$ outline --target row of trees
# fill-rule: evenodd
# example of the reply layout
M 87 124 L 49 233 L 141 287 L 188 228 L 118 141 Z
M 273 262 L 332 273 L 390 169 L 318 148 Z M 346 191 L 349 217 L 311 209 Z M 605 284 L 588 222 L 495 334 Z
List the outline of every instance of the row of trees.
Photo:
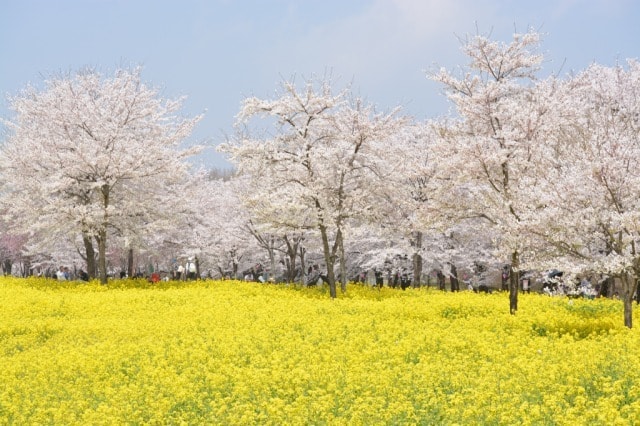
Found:
M 441 250 L 428 256 L 453 265 L 488 259 L 511 264 L 509 300 L 511 314 L 518 310 L 519 270 L 561 268 L 567 275 L 602 274 L 620 280 L 625 325 L 632 327 L 631 306 L 640 272 L 638 251 L 640 146 L 640 66 L 634 59 L 612 68 L 594 64 L 581 72 L 563 79 L 554 76 L 539 78 L 543 57 L 539 52 L 540 35 L 532 30 L 505 44 L 477 35 L 466 39 L 462 48 L 471 62 L 458 72 L 443 69 L 428 76 L 442 84 L 456 115 L 423 123 L 402 116 L 400 109 L 381 114 L 348 91 L 333 95 L 330 82 L 306 82 L 301 88 L 287 81 L 275 100 L 246 99 L 239 115 L 239 124 L 261 115 L 275 131 L 256 138 L 244 134 L 221 147 L 257 191 L 243 198 L 260 207 L 251 213 L 281 233 L 291 230 L 315 229 L 322 238 L 324 258 L 330 269 L 337 262 L 343 266 L 346 240 L 373 233 L 395 243 L 401 235 L 411 245 L 414 256 L 425 254 L 424 246 Z M 334 277 L 328 277 L 335 296 Z M 416 273 L 421 260 L 416 258 Z
M 176 258 L 196 256 L 200 269 L 235 276 L 244 266 L 263 261 L 271 273 L 292 282 L 319 255 L 326 268 L 331 297 L 336 297 L 338 283 L 345 289 L 348 271 L 383 267 L 385 261 L 406 257 L 412 259 L 415 282 L 425 266 L 446 269 L 455 278 L 457 268 L 471 269 L 479 262 L 511 265 L 509 300 L 511 314 L 517 312 L 519 270 L 560 268 L 570 275 L 599 273 L 621 280 L 626 326 L 632 327 L 631 304 L 640 268 L 636 246 L 640 224 L 639 194 L 640 68 L 636 60 L 609 68 L 595 64 L 574 76 L 538 78 L 544 57 L 538 53 L 540 34 L 530 31 L 502 44 L 481 35 L 470 36 L 462 45 L 470 63 L 456 72 L 444 69 L 427 76 L 441 83 L 456 112 L 450 116 L 423 122 L 404 115 L 400 107 L 382 113 L 347 88 L 337 92 L 330 78 L 284 82 L 274 99 L 245 98 L 241 106 L 235 135 L 219 147 L 237 168 L 235 175 L 223 178 L 189 168 L 187 159 L 203 148 L 181 145 L 200 118 L 180 118 L 181 100 L 165 100 L 141 81 L 139 69 L 118 71 L 112 78 L 91 70 L 47 80 L 44 90 L 29 88 L 12 99 L 15 119 L 7 123 L 10 131 L 0 151 L 0 172 L 6 239 L 22 241 L 20 253 L 33 266 L 69 262 L 77 252 L 83 258 L 89 273 L 106 283 L 110 260 L 133 270 L 134 257 L 171 267 Z

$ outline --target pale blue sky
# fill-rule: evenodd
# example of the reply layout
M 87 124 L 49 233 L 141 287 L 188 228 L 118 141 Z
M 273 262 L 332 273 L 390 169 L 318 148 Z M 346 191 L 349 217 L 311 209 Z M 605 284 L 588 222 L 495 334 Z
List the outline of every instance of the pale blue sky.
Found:
M 452 67 L 465 64 L 457 36 L 492 32 L 493 38 L 508 42 L 515 28 L 521 33 L 531 26 L 545 34 L 541 50 L 546 56 L 543 73 L 580 71 L 593 61 L 609 66 L 629 58 L 640 58 L 640 1 L 630 0 L 306 0 L 0 0 L 0 116 L 9 117 L 6 95 L 16 94 L 28 83 L 40 85 L 44 76 L 91 66 L 109 72 L 121 65 L 144 65 L 143 78 L 152 85 L 162 87 L 167 97 L 187 96 L 184 111 L 189 116 L 207 110 L 193 137 L 194 141 L 207 141 L 216 144 L 232 131 L 232 125 L 242 99 L 247 96 L 271 97 L 282 78 L 301 77 L 331 73 L 340 88 L 351 82 L 358 93 L 384 111 L 402 104 L 406 113 L 420 120 L 446 114 L 447 106 L 439 86 L 426 79 L 424 71 L 435 66 Z M 207 166 L 228 167 L 224 159 L 212 150 L 201 159 Z

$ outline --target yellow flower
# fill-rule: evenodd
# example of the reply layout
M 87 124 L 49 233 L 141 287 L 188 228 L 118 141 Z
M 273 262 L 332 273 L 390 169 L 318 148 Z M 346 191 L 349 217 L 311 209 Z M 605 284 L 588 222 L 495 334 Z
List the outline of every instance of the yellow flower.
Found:
M 531 294 L 521 296 L 519 315 L 510 316 L 506 294 L 444 293 L 428 289 L 392 290 L 349 285 L 347 294 L 330 301 L 324 290 L 228 281 L 201 281 L 184 284 L 161 283 L 155 286 L 124 280 L 111 285 L 62 283 L 40 279 L 1 278 L 0 287 L 3 320 L 0 324 L 0 418 L 4 424 L 106 424 L 121 423 L 162 424 L 349 424 L 637 424 L 640 420 L 640 334 L 623 327 L 621 302 L 602 299 L 568 301 Z

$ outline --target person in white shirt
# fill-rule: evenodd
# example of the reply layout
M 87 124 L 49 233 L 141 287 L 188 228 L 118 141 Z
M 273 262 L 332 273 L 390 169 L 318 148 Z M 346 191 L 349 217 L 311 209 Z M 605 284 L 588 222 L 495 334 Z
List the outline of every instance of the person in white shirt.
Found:
M 190 280 L 195 280 L 197 271 L 196 265 L 192 258 L 189 258 L 188 261 L 186 269 L 187 271 L 187 279 Z
M 59 269 L 56 273 L 56 277 L 58 281 L 66 281 L 67 279 L 67 277 L 65 273 L 63 265 L 62 267 L 61 265 Z
M 180 264 L 177 269 L 177 274 L 176 279 L 178 280 L 182 280 L 184 276 L 184 273 L 185 269 L 182 264 Z

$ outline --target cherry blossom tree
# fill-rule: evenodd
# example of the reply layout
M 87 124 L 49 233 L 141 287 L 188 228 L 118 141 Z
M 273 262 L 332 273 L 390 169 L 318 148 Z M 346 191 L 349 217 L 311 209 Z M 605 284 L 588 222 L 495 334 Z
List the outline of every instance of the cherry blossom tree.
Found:
M 537 198 L 528 220 L 533 238 L 541 236 L 545 248 L 536 250 L 531 256 L 532 264 L 563 269 L 569 277 L 594 273 L 617 278 L 621 285 L 620 296 L 624 304 L 624 322 L 627 327 L 632 328 L 632 303 L 640 274 L 640 105 L 640 62 L 629 60 L 626 68 L 622 65 L 610 67 L 594 64 L 563 83 L 553 113 L 559 120 L 554 133 L 550 133 L 545 158 L 540 162 L 545 168 L 544 178 L 537 181 Z
M 492 41 L 487 37 L 479 35 L 468 37 L 462 48 L 471 61 L 460 77 L 445 69 L 431 75 L 432 79 L 444 84 L 449 100 L 455 105 L 459 118 L 448 122 L 440 130 L 442 137 L 436 151 L 443 188 L 450 194 L 456 194 L 456 199 L 439 197 L 441 208 L 465 217 L 485 218 L 485 224 L 493 229 L 502 256 L 509 257 L 512 270 L 509 287 L 510 312 L 514 315 L 517 310 L 520 255 L 524 249 L 521 234 L 523 212 L 527 210 L 531 199 L 526 182 L 535 169 L 531 167 L 533 147 L 540 142 L 547 111 L 547 92 L 535 90 L 536 75 L 542 60 L 542 55 L 536 53 L 540 37 L 538 33 L 531 31 L 524 34 L 515 34 L 509 44 Z
M 243 206 L 240 194 L 249 190 L 244 179 L 235 177 L 231 179 L 213 178 L 207 179 L 195 188 L 190 202 L 193 206 L 193 211 L 198 213 L 191 218 L 184 229 L 182 243 L 192 256 L 196 256 L 201 259 L 206 267 L 216 271 L 222 276 L 230 276 L 237 278 L 242 263 L 254 263 L 256 254 L 260 250 L 255 240 L 247 229 L 247 224 L 250 220 L 249 212 Z
M 0 176 L 4 185 L 4 202 L 9 205 L 21 229 L 28 232 L 39 232 L 52 245 L 58 238 L 81 235 L 84 243 L 89 272 L 97 269 L 91 264 L 96 242 L 98 255 L 97 268 L 102 284 L 107 282 L 107 240 L 110 233 L 133 234 L 154 221 L 164 209 L 167 214 L 179 200 L 180 195 L 170 190 L 185 179 L 189 167 L 185 159 L 199 151 L 197 147 L 183 149 L 179 146 L 191 132 L 200 117 L 184 118 L 177 115 L 183 99 L 167 100 L 160 98 L 158 90 L 142 83 L 140 67 L 132 70 L 120 69 L 109 78 L 92 69 L 47 80 L 43 91 L 31 86 L 10 100 L 16 118 L 6 124 L 11 132 L 0 151 Z
M 384 215 L 386 230 L 392 230 L 400 235 L 406 251 L 412 257 L 413 277 L 413 286 L 420 286 L 425 252 L 425 244 L 433 234 L 439 234 L 438 228 L 445 228 L 449 225 L 440 221 L 444 213 L 434 201 L 440 188 L 436 176 L 439 163 L 434 157 L 433 147 L 440 137 L 435 126 L 428 122 L 407 124 L 401 131 L 396 133 L 394 143 L 397 148 L 386 155 L 393 168 L 393 190 L 388 192 L 389 199 L 385 206 L 387 208 Z
M 284 277 L 288 283 L 292 283 L 296 281 L 296 278 L 302 279 L 304 277 L 305 265 L 305 260 L 306 246 L 304 245 L 305 239 L 305 233 L 300 231 L 286 233 L 281 237 L 284 244 L 279 251 L 282 253 L 283 257 L 282 261 L 285 267 L 286 275 Z M 296 267 L 298 258 L 300 258 L 300 267 Z
M 282 91 L 275 100 L 264 100 L 253 97 L 244 100 L 238 119 L 238 125 L 246 125 L 253 117 L 265 117 L 275 121 L 276 135 L 253 139 L 245 135 L 220 148 L 230 154 L 230 160 L 238 166 L 238 171 L 260 182 L 265 191 L 258 194 L 248 194 L 248 198 L 258 199 L 263 212 L 279 211 L 279 215 L 264 217 L 272 223 L 286 224 L 295 230 L 308 226 L 317 230 L 321 238 L 331 297 L 336 297 L 334 267 L 339 259 L 344 259 L 344 227 L 352 217 L 371 218 L 375 216 L 375 207 L 381 200 L 375 185 L 385 185 L 384 152 L 390 148 L 386 142 L 404 123 L 395 110 L 389 113 L 377 113 L 371 105 L 366 105 L 362 100 L 351 98 L 348 89 L 333 95 L 330 80 L 316 82 L 309 80 L 299 89 L 293 81 L 282 83 Z M 340 262 L 344 287 L 345 279 L 344 262 Z
M 24 234 L 15 234 L 10 231 L 10 228 L 3 224 L 3 231 L 0 235 L 0 266 L 3 270 L 5 275 L 11 275 L 13 264 L 22 262 L 26 264 L 24 271 L 25 276 L 29 274 L 29 266 L 30 260 L 28 256 L 24 256 L 25 246 L 28 241 L 28 236 Z

